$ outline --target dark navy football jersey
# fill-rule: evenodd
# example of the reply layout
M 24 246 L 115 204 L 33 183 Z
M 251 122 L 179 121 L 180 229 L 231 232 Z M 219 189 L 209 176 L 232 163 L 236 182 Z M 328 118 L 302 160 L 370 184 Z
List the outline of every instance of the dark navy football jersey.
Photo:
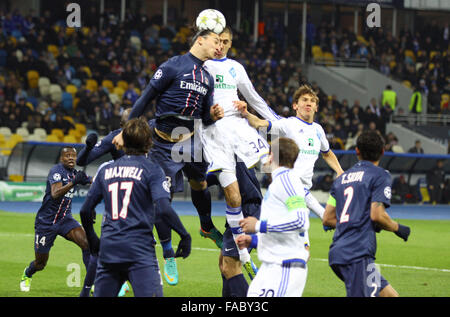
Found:
M 86 146 L 81 150 L 77 157 L 77 165 L 81 166 L 85 166 L 89 164 L 105 154 L 110 153 L 114 160 L 124 155 L 124 153 L 122 150 L 118 150 L 112 142 L 113 138 L 121 132 L 121 128 L 116 130 L 112 131 L 94 146 L 90 151 L 86 151 Z
M 170 198 L 169 187 L 162 169 L 145 155 L 141 156 L 133 156 L 125 155 L 117 160 L 103 166 L 99 171 L 90 189 L 82 209 L 87 210 L 93 210 L 98 203 L 104 199 L 105 209 L 101 232 L 99 257 L 103 263 L 121 263 L 145 260 L 153 252 L 155 243 L 152 232 L 155 216 L 154 202 L 161 198 Z
M 376 166 L 372 163 L 367 161 L 360 161 L 335 180 L 330 191 L 330 195 L 336 200 L 336 214 L 337 220 L 336 229 L 330 249 L 329 256 L 329 264 L 348 264 L 367 256 L 375 259 L 376 247 L 376 238 L 374 225 L 370 217 L 371 202 L 380 202 L 384 204 L 386 208 L 390 206 L 391 190 L 391 177 L 388 171 Z
M 42 204 L 37 213 L 35 223 L 37 225 L 52 226 L 50 225 L 56 224 L 67 216 L 71 214 L 72 199 L 75 190 L 75 186 L 67 192 L 63 197 L 55 199 L 51 197 L 51 185 L 55 183 L 61 182 L 63 186 L 72 181 L 77 172 L 75 169 L 67 169 L 61 162 L 51 168 L 48 175 L 46 185 L 46 189 Z
M 203 66 L 203 61 L 197 58 L 190 53 L 176 56 L 163 63 L 156 71 L 141 96 L 134 105 L 130 118 L 136 117 L 142 115 L 146 105 L 152 99 L 149 97 L 155 90 L 157 94 L 156 105 L 156 129 L 170 134 L 175 127 L 187 127 L 191 133 L 194 129 L 194 123 L 193 119 L 201 119 L 206 124 L 212 123 L 210 116 L 210 108 L 213 104 L 214 81 L 211 75 Z M 134 108 L 140 108 L 139 112 Z

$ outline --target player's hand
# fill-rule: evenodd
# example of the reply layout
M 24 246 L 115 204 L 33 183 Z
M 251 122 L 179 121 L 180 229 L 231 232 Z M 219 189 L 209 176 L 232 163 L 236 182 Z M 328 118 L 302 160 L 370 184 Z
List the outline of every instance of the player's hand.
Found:
M 112 143 L 116 148 L 118 150 L 122 150 L 124 145 L 123 136 L 123 131 L 120 132 L 120 133 L 113 138 Z
M 88 185 L 86 184 L 90 183 L 90 178 L 82 171 L 78 171 L 76 174 L 74 179 L 73 180 L 73 184 L 76 185 L 80 184 L 83 185 Z
M 96 133 L 92 133 L 88 135 L 85 142 L 86 144 L 86 148 L 90 150 L 91 149 L 94 147 L 98 140 L 98 137 Z
M 258 219 L 254 217 L 247 217 L 239 221 L 239 224 L 242 229 L 245 233 L 255 233 L 256 231 L 255 229 Z
M 177 250 L 175 254 L 175 257 L 180 257 L 185 258 L 189 256 L 191 252 L 191 246 L 192 240 L 190 235 L 189 234 L 184 237 L 182 237 L 178 245 Z
M 235 109 L 239 111 L 240 112 L 242 117 L 246 117 L 248 113 L 247 104 L 245 101 L 237 100 L 239 101 L 233 101 L 233 103 L 235 107 Z
M 394 233 L 401 238 L 406 242 L 407 241 L 410 234 L 410 227 L 399 224 L 398 225 L 399 227 L 397 231 L 395 232 Z
M 323 229 L 325 232 L 333 230 L 334 228 L 329 226 L 323 225 Z
M 249 247 L 251 243 L 252 239 L 250 235 L 240 235 L 236 238 L 235 242 L 239 249 L 241 249 L 241 250 Z
M 211 118 L 215 121 L 219 120 L 224 117 L 224 111 L 223 109 L 220 105 L 216 104 L 210 108 L 210 112 Z

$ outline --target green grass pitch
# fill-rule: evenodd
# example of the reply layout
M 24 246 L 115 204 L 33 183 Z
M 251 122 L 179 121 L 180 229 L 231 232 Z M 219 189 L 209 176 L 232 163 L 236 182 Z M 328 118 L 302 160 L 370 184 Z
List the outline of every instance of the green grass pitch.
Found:
M 450 221 L 422 220 L 401 220 L 401 223 L 411 227 L 412 232 L 408 242 L 404 242 L 392 233 L 382 232 L 377 235 L 378 246 L 376 263 L 380 265 L 381 273 L 402 296 L 413 297 L 450 297 Z M 19 283 L 23 270 L 34 258 L 34 213 L 16 213 L 0 211 L 0 244 L 1 248 L 0 267 L 1 276 L 0 289 L 0 297 L 75 297 L 79 295 L 85 274 L 80 248 L 61 237 L 57 238 L 51 251 L 47 267 L 34 275 L 30 293 L 22 293 L 19 288 Z M 186 259 L 177 259 L 180 278 L 178 286 L 170 286 L 164 282 L 164 297 L 221 297 L 221 279 L 218 266 L 219 251 L 211 240 L 200 237 L 198 233 L 199 222 L 196 216 L 181 216 L 182 220 L 193 237 L 192 254 Z M 304 297 L 340 297 L 345 296 L 344 284 L 337 278 L 328 266 L 327 256 L 333 232 L 324 232 L 318 218 L 312 218 L 310 231 L 311 251 L 311 258 L 308 264 L 308 276 L 304 293 Z M 215 224 L 222 229 L 225 221 L 225 217 L 214 217 Z M 161 246 L 157 245 L 156 249 L 161 270 L 163 266 Z M 100 230 L 100 214 L 97 218 L 96 231 Z M 176 249 L 178 238 L 174 232 L 173 244 Z M 257 253 L 252 253 L 252 257 L 258 265 Z M 79 266 L 79 274 L 73 268 Z M 80 286 L 76 283 L 78 275 Z M 134 296 L 131 291 L 127 296 Z M 74 216 L 79 221 L 79 215 Z

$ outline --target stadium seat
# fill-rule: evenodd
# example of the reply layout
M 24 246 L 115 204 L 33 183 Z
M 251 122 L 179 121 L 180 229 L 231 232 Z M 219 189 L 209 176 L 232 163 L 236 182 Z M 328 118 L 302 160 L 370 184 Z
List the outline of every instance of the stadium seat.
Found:
M 389 64 L 390 69 L 393 70 L 396 66 L 397 65 L 396 61 L 392 60 Z
M 83 27 L 82 26 L 81 31 L 85 37 L 86 36 L 89 35 L 90 30 L 89 27 Z
M 133 47 L 137 50 L 139 51 L 140 50 L 142 45 L 141 42 L 140 38 L 137 36 L 131 36 L 130 38 L 130 42 Z
M 86 88 L 92 91 L 97 91 L 98 89 L 98 84 L 96 80 L 92 79 L 87 79 L 86 82 Z
M 434 69 L 435 65 L 434 63 L 429 63 L 428 67 L 428 71 L 429 69 L 430 71 Z
M 61 87 L 57 84 L 51 84 L 49 89 L 50 91 L 50 96 L 52 101 L 61 102 L 62 100 L 62 91 Z
M 80 143 L 81 141 L 81 136 L 82 138 L 81 131 L 74 129 L 70 129 L 68 133 L 68 135 L 72 136 L 76 139 L 77 143 Z
M 114 88 L 114 83 L 110 80 L 106 79 L 102 81 L 102 87 L 106 88 L 110 94 L 112 92 Z
M 12 134 L 12 133 L 9 127 L 0 127 L 0 134 L 2 134 L 5 138 L 9 139 Z
M 405 87 L 410 88 L 412 87 L 410 86 L 412 86 L 410 81 L 406 80 L 405 79 L 402 83 Z
M 75 34 L 75 28 L 71 27 L 67 27 L 65 31 L 66 36 L 71 36 L 74 32 Z
M 415 56 L 414 52 L 411 50 L 405 50 L 404 55 L 405 53 L 405 57 L 409 57 L 411 58 L 414 63 L 416 59 Z
M 51 135 L 56 135 L 54 136 L 58 137 L 59 141 L 63 141 L 62 140 L 64 137 L 64 133 L 62 129 L 52 129 L 51 131 Z
M 313 45 L 315 46 L 312 46 L 312 54 L 314 58 L 317 57 L 321 57 L 323 54 L 321 47 L 317 45 Z
M 432 60 L 435 55 L 440 54 L 440 52 L 438 51 L 431 51 L 430 54 L 429 59 Z
M 113 91 L 113 93 L 117 95 L 121 100 L 122 98 L 122 97 L 125 92 L 125 90 L 120 87 L 115 87 Z
M 45 129 L 43 128 L 35 128 L 33 131 L 33 133 L 34 135 L 47 136 L 47 133 Z
M 55 58 L 57 58 L 59 55 L 59 49 L 56 45 L 52 44 L 50 44 L 47 46 L 47 50 L 51 53 L 52 53 Z
M 71 94 L 67 92 L 63 92 L 62 95 L 61 105 L 64 110 L 68 112 L 71 112 L 73 109 L 73 98 Z
M 33 89 L 38 88 L 39 73 L 35 70 L 29 70 L 27 73 L 28 86 Z
M 86 134 L 87 130 L 85 125 L 81 123 L 76 123 L 75 125 L 75 129 L 80 132 L 80 133 L 82 136 Z
M 47 135 L 46 140 L 48 142 L 61 142 L 61 141 L 58 136 L 57 136 L 53 134 L 49 134 L 51 135 Z
M 27 140 L 30 134 L 29 133 L 28 129 L 23 127 L 21 127 L 16 130 L 16 134 L 21 136 L 24 140 Z
M 65 135 L 63 139 L 63 142 L 66 143 L 78 143 L 76 139 L 73 135 Z
M 71 84 L 68 84 L 66 87 L 65 91 L 71 94 L 74 99 L 76 92 L 77 94 L 78 89 L 75 85 Z
M 123 89 L 125 92 L 128 88 L 128 84 L 127 82 L 123 80 L 119 80 L 117 83 L 117 87 L 119 87 Z
M 334 55 L 330 52 L 325 52 L 323 55 L 323 56 L 325 63 L 326 66 L 335 66 L 336 64 L 335 60 L 334 59 Z
M 41 142 L 46 141 L 46 139 L 47 135 L 41 136 L 43 135 L 30 134 L 28 137 L 27 141 L 32 141 Z

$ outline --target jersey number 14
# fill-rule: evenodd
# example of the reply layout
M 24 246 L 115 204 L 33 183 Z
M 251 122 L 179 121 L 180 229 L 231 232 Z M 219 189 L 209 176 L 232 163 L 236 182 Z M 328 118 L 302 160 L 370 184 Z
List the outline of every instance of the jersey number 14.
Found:
M 122 207 L 119 214 L 119 182 L 115 182 L 108 186 L 108 191 L 111 192 L 111 199 L 112 219 L 115 220 L 119 219 L 119 217 L 126 219 L 128 211 L 128 206 L 130 202 L 130 198 L 133 186 L 133 182 L 120 182 L 120 190 L 125 190 L 125 193 L 123 197 L 122 203 Z

